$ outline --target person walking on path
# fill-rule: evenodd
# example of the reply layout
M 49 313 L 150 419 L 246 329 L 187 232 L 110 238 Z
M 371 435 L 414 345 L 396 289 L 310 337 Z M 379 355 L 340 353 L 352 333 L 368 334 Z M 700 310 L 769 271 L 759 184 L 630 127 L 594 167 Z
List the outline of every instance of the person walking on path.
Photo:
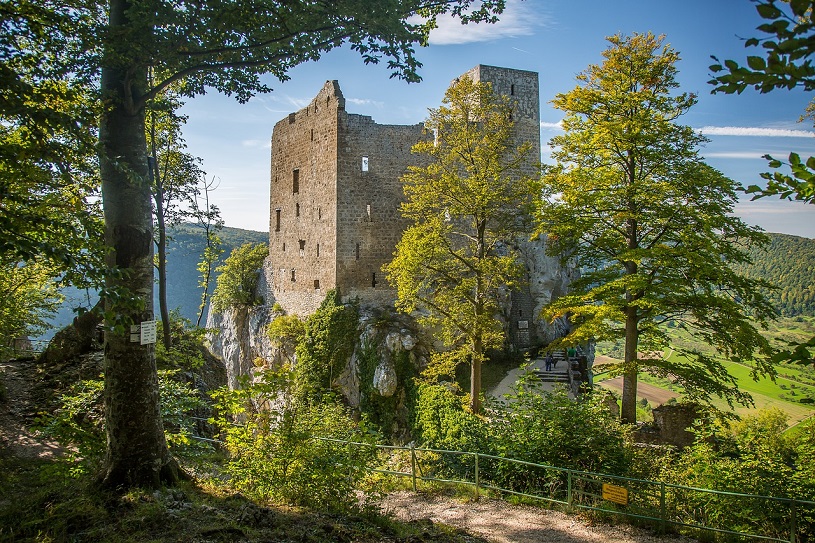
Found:
M 553 364 L 554 360 L 553 356 L 551 352 L 547 353 L 547 354 L 545 358 L 545 371 L 551 371 Z

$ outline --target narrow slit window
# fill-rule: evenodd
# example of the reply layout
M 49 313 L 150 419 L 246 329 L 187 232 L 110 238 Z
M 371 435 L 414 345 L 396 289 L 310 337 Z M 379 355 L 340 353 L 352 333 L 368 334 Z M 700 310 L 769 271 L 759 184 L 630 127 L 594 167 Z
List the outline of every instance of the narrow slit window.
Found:
M 276 209 L 275 212 L 275 231 L 278 232 L 281 230 L 281 209 Z
M 286 245 L 285 241 L 282 245 L 282 251 L 285 252 L 286 250 Z
M 320 255 L 320 245 L 318 242 L 316 245 L 316 256 L 319 257 Z
M 312 142 L 314 139 L 314 129 L 311 129 L 311 131 L 310 136 Z
M 515 95 L 515 85 L 513 84 L 511 84 L 510 93 L 510 95 Z
M 303 257 L 305 256 L 305 240 L 298 240 L 299 242 L 299 246 L 300 256 Z
M 299 193 L 299 169 L 294 169 L 293 171 L 292 182 L 292 188 L 293 194 L 295 194 Z
M 376 272 L 372 272 L 372 278 L 371 282 L 372 284 L 372 288 L 375 288 L 377 284 L 377 281 Z
M 298 203 L 296 203 L 296 211 L 295 215 L 296 217 L 300 217 L 300 204 Z
M 355 259 L 358 260 L 359 260 L 360 256 L 360 244 L 358 243 L 356 243 L 355 250 Z
M 291 269 L 291 281 L 294 282 L 296 281 L 296 271 L 295 269 Z
M 319 290 L 320 288 L 320 283 L 319 279 L 315 279 L 314 282 L 314 288 L 315 290 Z

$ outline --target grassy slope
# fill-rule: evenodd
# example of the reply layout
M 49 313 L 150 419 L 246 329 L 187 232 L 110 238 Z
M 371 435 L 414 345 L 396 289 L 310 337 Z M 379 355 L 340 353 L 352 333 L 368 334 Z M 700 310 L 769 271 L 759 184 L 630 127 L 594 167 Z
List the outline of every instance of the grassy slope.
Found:
M 739 388 L 751 394 L 755 403 L 755 407 L 734 406 L 733 411 L 741 416 L 755 414 L 757 410 L 769 407 L 777 407 L 787 414 L 792 425 L 815 414 L 815 404 L 802 404 L 795 401 L 803 396 L 815 397 L 815 370 L 792 365 L 784 365 L 777 368 L 778 374 L 774 382 L 765 376 L 755 381 L 751 376 L 749 367 L 729 361 L 726 365 L 729 371 L 738 381 Z M 800 340 L 815 334 L 815 317 L 802 317 L 800 318 L 783 318 L 771 325 L 767 333 L 774 342 L 779 339 Z M 668 381 L 654 378 L 645 374 L 640 374 L 640 381 L 665 389 L 681 392 L 680 387 L 672 386 Z M 676 342 L 690 347 L 691 339 L 685 335 L 676 333 Z M 725 401 L 717 401 L 713 404 L 724 410 L 731 409 Z M 610 383 L 604 387 L 614 390 Z M 669 356 L 679 356 L 674 352 Z M 600 380 L 599 385 L 604 386 Z

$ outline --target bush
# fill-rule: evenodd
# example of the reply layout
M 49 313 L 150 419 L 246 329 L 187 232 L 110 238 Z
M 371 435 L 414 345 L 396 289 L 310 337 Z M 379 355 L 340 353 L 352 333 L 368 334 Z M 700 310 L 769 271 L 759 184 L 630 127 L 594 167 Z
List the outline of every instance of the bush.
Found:
M 564 388 L 549 392 L 542 389 L 542 383 L 534 374 L 527 372 L 522 375 L 506 401 L 497 402 L 490 407 L 491 436 L 494 443 L 495 455 L 545 465 L 582 471 L 620 475 L 626 475 L 631 467 L 633 453 L 627 438 L 627 431 L 605 406 L 601 395 L 584 395 L 577 399 L 570 399 Z M 511 489 L 521 490 L 531 487 L 551 486 L 566 476 L 548 474 L 537 468 L 501 463 L 498 483 Z
M 815 500 L 815 469 L 813 465 L 815 445 L 815 429 L 812 425 L 791 437 L 786 432 L 786 415 L 778 409 L 772 408 L 734 423 L 704 425 L 697 428 L 697 441 L 680 454 L 674 462 L 663 467 L 662 478 L 667 482 L 680 485 L 748 494 Z M 738 498 L 689 492 L 674 498 L 678 512 L 690 518 L 704 514 L 703 521 L 712 521 L 719 527 L 753 532 L 781 538 L 789 538 L 789 511 L 787 507 L 767 500 Z M 799 522 L 799 541 L 815 535 L 815 519 L 803 517 Z
M 306 321 L 304 334 L 296 349 L 297 361 L 295 369 L 296 396 L 300 402 L 321 402 L 324 395 L 331 394 L 334 381 L 340 374 L 351 357 L 358 339 L 359 308 L 356 302 L 343 304 L 338 290 L 331 289 L 318 309 Z
M 268 253 L 268 246 L 264 244 L 257 244 L 247 243 L 234 249 L 223 265 L 218 267 L 216 271 L 220 273 L 216 280 L 216 286 L 212 296 L 212 309 L 217 312 L 222 312 L 231 307 L 242 306 L 251 306 L 263 303 L 263 299 L 257 296 L 258 274 Z
M 343 407 L 332 401 L 303 403 L 293 400 L 294 375 L 288 368 L 260 371 L 253 383 L 244 378 L 240 388 L 236 390 L 221 389 L 215 395 L 220 416 L 217 420 L 229 455 L 226 471 L 232 476 L 232 484 L 239 490 L 259 499 L 318 508 L 341 509 L 354 508 L 357 502 L 355 488 L 376 456 L 376 447 L 349 446 L 330 439 L 375 443 L 375 435 L 360 430 Z
M 105 452 L 104 405 L 103 401 L 104 381 L 100 380 L 82 380 L 71 386 L 68 393 L 61 397 L 60 406 L 53 415 L 48 415 L 39 419 L 38 425 L 46 435 L 52 436 L 71 453 L 66 457 L 68 474 L 75 475 L 91 472 L 98 466 Z M 167 443 L 174 454 L 186 457 L 194 457 L 211 450 L 210 446 L 192 438 L 196 424 L 190 417 L 191 413 L 207 407 L 189 385 L 177 381 L 177 370 L 159 370 L 159 387 L 161 399 L 161 410 Z

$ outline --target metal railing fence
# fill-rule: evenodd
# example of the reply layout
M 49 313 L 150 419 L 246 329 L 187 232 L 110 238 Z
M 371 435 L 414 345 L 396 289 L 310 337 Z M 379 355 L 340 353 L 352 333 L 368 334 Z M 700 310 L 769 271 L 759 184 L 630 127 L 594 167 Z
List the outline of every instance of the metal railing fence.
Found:
M 370 468 L 372 472 L 401 477 L 410 477 L 414 492 L 420 480 L 472 486 L 477 497 L 481 491 L 488 490 L 581 509 L 636 519 L 654 525 L 663 533 L 669 526 L 696 529 L 724 535 L 785 543 L 804 543 L 808 537 L 801 538 L 803 527 L 809 534 L 815 527 L 815 502 L 811 501 L 713 490 L 621 476 L 573 470 L 480 453 L 402 446 L 373 444 L 321 437 L 314 438 L 354 447 L 375 447 L 384 451 L 403 451 L 409 454 L 409 462 L 404 463 L 406 471 L 400 469 Z
M 472 486 L 477 499 L 481 491 L 487 490 L 575 508 L 631 518 L 651 524 L 664 533 L 669 526 L 694 529 L 737 538 L 785 543 L 815 543 L 815 501 L 757 495 L 700 488 L 643 479 L 563 468 L 481 453 L 416 447 L 412 444 L 404 446 L 369 443 L 317 436 L 312 438 L 351 448 L 356 447 L 374 448 L 387 453 L 392 462 L 398 451 L 409 455 L 408 459 L 398 462 L 395 470 L 387 465 L 367 468 L 371 472 L 411 479 L 412 490 L 417 491 L 419 482 L 436 482 Z M 224 443 L 220 440 L 189 436 L 210 442 Z

